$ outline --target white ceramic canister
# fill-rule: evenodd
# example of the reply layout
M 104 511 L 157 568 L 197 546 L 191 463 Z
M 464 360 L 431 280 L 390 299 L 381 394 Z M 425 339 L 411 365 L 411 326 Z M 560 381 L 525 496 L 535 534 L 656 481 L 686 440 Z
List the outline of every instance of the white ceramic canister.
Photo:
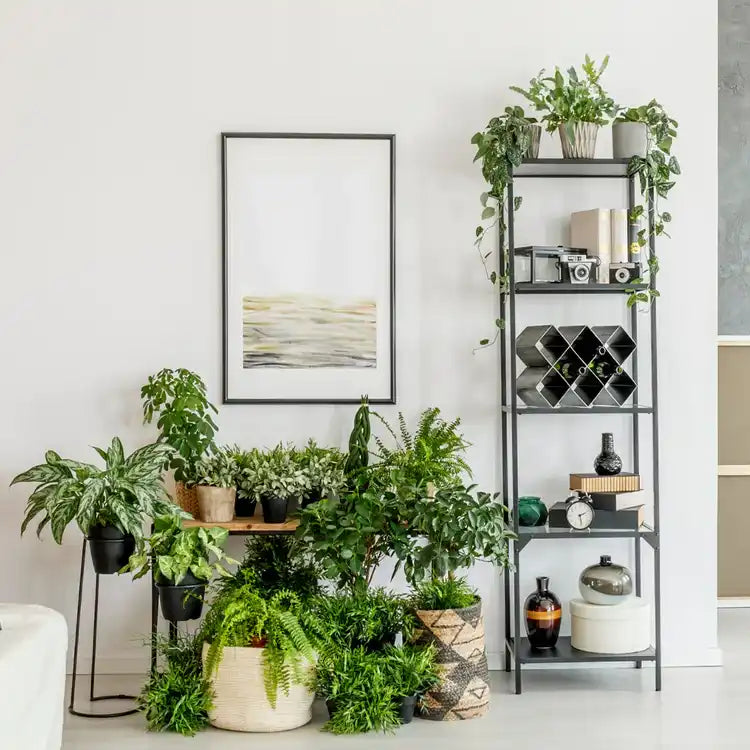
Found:
M 581 599 L 574 599 L 569 602 L 571 621 L 571 645 L 578 650 L 594 653 L 617 654 L 627 654 L 646 650 L 651 644 L 651 605 L 639 597 L 630 597 L 620 604 L 607 606 L 592 604 Z

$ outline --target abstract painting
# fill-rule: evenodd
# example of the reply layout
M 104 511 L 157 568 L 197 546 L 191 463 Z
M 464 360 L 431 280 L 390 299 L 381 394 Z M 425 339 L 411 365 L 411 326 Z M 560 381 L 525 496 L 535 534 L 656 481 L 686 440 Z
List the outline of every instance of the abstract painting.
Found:
M 366 393 L 371 403 L 395 403 L 395 150 L 395 135 L 356 134 L 223 133 L 222 138 L 223 281 L 223 403 L 358 403 Z

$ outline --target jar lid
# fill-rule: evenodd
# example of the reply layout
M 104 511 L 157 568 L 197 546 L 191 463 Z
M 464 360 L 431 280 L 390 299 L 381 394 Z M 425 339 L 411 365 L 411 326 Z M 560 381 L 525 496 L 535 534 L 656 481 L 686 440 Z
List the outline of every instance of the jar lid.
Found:
M 619 603 L 611 605 L 602 605 L 589 603 L 580 598 L 572 599 L 569 603 L 571 616 L 594 620 L 625 620 L 640 616 L 642 612 L 650 610 L 650 604 L 641 597 L 632 596 Z

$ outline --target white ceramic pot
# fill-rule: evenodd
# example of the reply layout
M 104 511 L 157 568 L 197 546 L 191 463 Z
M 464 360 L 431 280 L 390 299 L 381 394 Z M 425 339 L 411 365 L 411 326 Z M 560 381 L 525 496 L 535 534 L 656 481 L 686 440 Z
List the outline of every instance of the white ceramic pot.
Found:
M 312 717 L 312 706 L 314 694 L 302 685 L 291 684 L 288 696 L 280 689 L 277 695 L 275 708 L 270 705 L 265 692 L 263 674 L 263 648 L 241 647 L 225 647 L 215 673 L 211 678 L 214 694 L 213 707 L 209 713 L 209 722 L 217 728 L 246 732 L 275 732 L 293 729 L 309 723 Z M 209 645 L 203 644 L 203 663 L 206 661 Z M 308 669 L 313 671 L 314 665 L 310 664 Z
M 623 122 L 619 123 L 614 123 L 612 127 L 613 147 L 613 157 L 617 159 L 628 159 L 634 156 L 638 156 L 645 157 L 647 152 L 647 132 L 645 123 L 633 122 Z
M 214 523 L 231 522 L 234 518 L 236 488 L 226 488 L 198 485 L 196 489 L 198 505 L 198 514 L 201 521 Z
M 572 123 L 573 138 L 571 141 L 568 131 L 564 125 L 560 125 L 558 129 L 560 134 L 563 158 L 568 159 L 591 159 L 595 158 L 595 153 L 596 141 L 599 127 L 596 123 L 580 122 Z
M 580 599 L 570 600 L 571 630 L 571 645 L 578 650 L 595 653 L 620 654 L 634 653 L 647 649 L 651 642 L 651 628 L 650 605 L 639 597 L 632 597 L 621 604 L 609 606 L 592 604 Z

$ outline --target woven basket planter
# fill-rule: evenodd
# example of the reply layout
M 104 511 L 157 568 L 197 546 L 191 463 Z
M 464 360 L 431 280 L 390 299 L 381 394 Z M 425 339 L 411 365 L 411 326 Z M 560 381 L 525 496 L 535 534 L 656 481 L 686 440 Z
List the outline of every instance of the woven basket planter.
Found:
M 212 677 L 212 685 L 214 692 L 213 707 L 209 714 L 209 721 L 214 727 L 240 732 L 274 732 L 290 730 L 311 722 L 314 694 L 302 685 L 292 684 L 287 696 L 282 689 L 278 691 L 275 709 L 269 704 L 265 691 L 263 677 L 263 649 L 250 647 L 225 647 L 216 672 Z M 203 644 L 203 662 L 207 659 L 208 644 Z M 315 666 L 310 665 L 311 672 Z
M 177 505 L 181 508 L 189 513 L 195 518 L 197 518 L 198 512 L 198 503 L 196 489 L 194 486 L 189 488 L 182 482 L 175 482 L 175 496 Z
M 416 615 L 420 624 L 414 640 L 419 645 L 434 644 L 437 650 L 437 660 L 441 673 L 441 684 L 424 694 L 422 717 L 433 720 L 463 720 L 483 716 L 489 708 L 488 666 L 485 651 L 485 637 L 480 600 L 474 605 L 463 609 L 435 610 L 417 610 Z

